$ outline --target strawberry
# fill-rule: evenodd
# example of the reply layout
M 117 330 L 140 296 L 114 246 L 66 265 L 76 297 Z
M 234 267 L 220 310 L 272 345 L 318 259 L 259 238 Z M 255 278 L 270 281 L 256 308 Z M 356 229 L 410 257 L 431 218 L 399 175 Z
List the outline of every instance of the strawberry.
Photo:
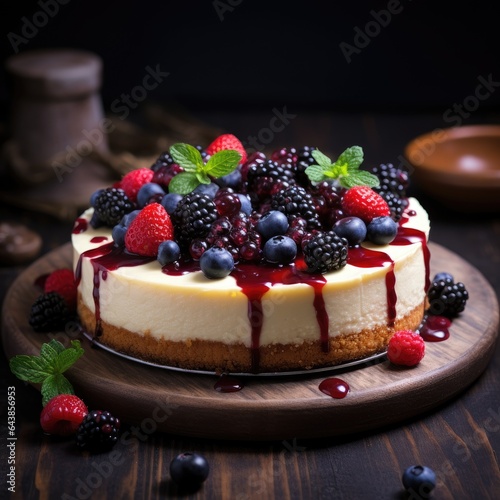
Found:
M 85 416 L 87 415 L 88 409 L 82 400 L 76 396 L 71 394 L 60 394 L 50 399 L 43 409 L 40 416 L 40 423 L 43 431 L 49 434 L 64 436 L 68 436 L 76 433 Z
M 72 269 L 57 269 L 49 274 L 46 279 L 44 285 L 44 293 L 56 292 L 63 297 L 71 312 L 76 309 L 77 295 L 77 288 Z
M 173 225 L 168 214 L 163 206 L 158 203 L 151 203 L 142 209 L 130 225 L 125 236 L 125 245 L 128 251 L 134 253 L 145 256 L 156 256 L 158 252 L 158 246 L 164 241 L 173 239 L 174 232 Z
M 354 216 L 361 219 L 366 223 L 370 223 L 375 217 L 390 216 L 390 209 L 387 203 L 381 196 L 368 186 L 359 185 L 351 188 L 344 194 L 342 201 L 342 208 L 346 216 Z
M 140 188 L 145 184 L 151 182 L 153 177 L 154 173 L 153 171 L 147 168 L 140 168 L 127 173 L 122 179 L 120 183 L 121 190 L 122 188 L 130 200 L 135 203 L 137 200 L 137 194 Z
M 247 154 L 243 145 L 238 138 L 231 134 L 223 134 L 218 137 L 207 147 L 206 151 L 208 155 L 212 155 L 219 151 L 224 150 L 235 150 L 242 155 L 241 156 L 240 163 L 245 163 L 247 160 Z

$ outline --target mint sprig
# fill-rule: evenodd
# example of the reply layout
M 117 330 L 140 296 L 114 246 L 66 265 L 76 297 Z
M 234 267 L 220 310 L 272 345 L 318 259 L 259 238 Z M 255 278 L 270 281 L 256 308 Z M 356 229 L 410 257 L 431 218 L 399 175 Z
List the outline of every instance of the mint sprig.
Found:
M 78 340 L 71 341 L 71 347 L 65 348 L 61 343 L 54 339 L 47 343 L 43 343 L 39 356 L 31 355 L 17 355 L 10 359 L 9 364 L 12 373 L 21 380 L 32 383 L 41 383 L 42 403 L 44 407 L 50 399 L 60 394 L 74 394 L 74 390 L 71 384 L 63 374 L 72 365 L 83 355 L 84 351 Z
M 241 159 L 241 154 L 234 150 L 222 150 L 212 155 L 205 164 L 199 150 L 188 144 L 178 143 L 171 146 L 170 153 L 175 162 L 182 167 L 184 171 L 174 176 L 169 183 L 169 192 L 184 195 L 189 193 L 195 189 L 199 184 L 210 184 L 213 178 L 217 178 L 222 177 L 234 171 Z
M 379 179 L 372 173 L 359 169 L 364 157 L 362 148 L 358 146 L 353 146 L 344 151 L 335 162 L 321 152 L 317 149 L 312 152 L 313 157 L 317 163 L 310 166 L 304 171 L 312 182 L 317 182 L 337 180 L 341 187 L 348 188 L 358 185 L 365 185 L 371 187 L 375 187 L 379 186 Z

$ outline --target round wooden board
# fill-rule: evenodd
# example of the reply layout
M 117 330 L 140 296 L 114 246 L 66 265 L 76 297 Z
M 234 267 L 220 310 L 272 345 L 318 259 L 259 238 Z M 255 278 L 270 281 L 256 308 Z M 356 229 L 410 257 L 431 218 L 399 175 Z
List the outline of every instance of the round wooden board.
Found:
M 215 376 L 178 372 L 144 365 L 91 346 L 89 341 L 82 339 L 86 354 L 66 373 L 76 391 L 91 408 L 108 409 L 146 434 L 159 430 L 169 433 L 207 438 L 256 440 L 269 439 L 311 438 L 345 434 L 371 429 L 400 421 L 427 411 L 459 393 L 476 379 L 486 367 L 493 352 L 498 332 L 499 310 L 495 293 L 482 274 L 454 253 L 436 244 L 431 244 L 432 272 L 447 271 L 466 284 L 470 297 L 465 311 L 451 326 L 449 340 L 426 344 L 426 355 L 418 366 L 410 369 L 395 367 L 385 359 L 351 368 L 333 372 L 277 377 L 245 377 L 243 390 L 232 393 L 220 393 L 214 390 Z M 2 333 L 4 346 L 8 358 L 17 354 L 39 354 L 42 343 L 54 338 L 69 346 L 70 336 L 62 332 L 51 334 L 34 333 L 27 322 L 31 305 L 41 291 L 34 285 L 36 278 L 57 268 L 71 266 L 72 248 L 67 244 L 40 259 L 25 271 L 12 285 L 4 301 Z M 333 399 L 318 390 L 319 383 L 330 376 L 340 377 L 350 385 L 350 391 L 345 399 Z

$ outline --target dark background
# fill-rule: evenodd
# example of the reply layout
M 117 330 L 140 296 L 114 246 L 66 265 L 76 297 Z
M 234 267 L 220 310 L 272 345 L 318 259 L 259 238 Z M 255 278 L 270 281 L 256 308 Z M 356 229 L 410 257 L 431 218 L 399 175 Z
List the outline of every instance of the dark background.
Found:
M 8 33 L 21 35 L 25 19 L 31 22 L 44 3 L 59 11 L 26 42 L 18 45 L 20 51 L 49 47 L 73 47 L 93 51 L 103 58 L 105 66 L 102 94 L 105 107 L 143 81 L 146 66 L 159 67 L 171 75 L 147 97 L 159 101 L 171 100 L 178 101 L 190 109 L 251 107 L 268 108 L 287 104 L 289 109 L 364 110 L 407 112 L 430 110 L 441 112 L 475 93 L 479 75 L 500 82 L 500 48 L 496 2 L 434 2 L 426 0 L 331 2 L 318 0 L 293 2 L 244 0 L 171 1 L 67 0 L 64 6 L 55 0 L 9 2 L 9 7 L 1 6 L 2 42 L 2 61 L 15 52 Z M 340 46 L 343 42 L 355 47 L 355 34 L 368 30 L 371 35 L 348 64 Z M 375 25 L 373 12 L 387 11 L 389 6 L 398 10 L 384 27 Z M 480 102 L 481 111 L 497 110 L 500 102 L 500 90 Z M 2 77 L 0 100 L 4 108 L 8 110 L 8 89 Z

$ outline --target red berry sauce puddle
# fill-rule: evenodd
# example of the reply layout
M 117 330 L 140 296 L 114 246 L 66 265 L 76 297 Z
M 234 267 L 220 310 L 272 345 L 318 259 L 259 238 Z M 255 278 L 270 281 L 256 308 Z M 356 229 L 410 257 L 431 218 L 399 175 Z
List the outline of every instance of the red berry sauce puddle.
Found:
M 228 375 L 224 374 L 218 379 L 213 388 L 218 392 L 227 393 L 237 392 L 243 389 L 243 384 L 238 378 Z
M 424 320 L 422 325 L 419 330 L 421 337 L 427 342 L 440 342 L 448 339 L 450 335 L 449 331 L 452 321 L 444 316 L 428 315 Z
M 79 234 L 86 231 L 88 228 L 88 223 L 87 219 L 83 218 L 77 218 L 75 222 L 72 232 L 72 234 Z
M 350 389 L 349 385 L 343 380 L 339 378 L 328 378 L 319 383 L 319 390 L 323 393 L 336 399 L 343 399 L 348 393 Z

